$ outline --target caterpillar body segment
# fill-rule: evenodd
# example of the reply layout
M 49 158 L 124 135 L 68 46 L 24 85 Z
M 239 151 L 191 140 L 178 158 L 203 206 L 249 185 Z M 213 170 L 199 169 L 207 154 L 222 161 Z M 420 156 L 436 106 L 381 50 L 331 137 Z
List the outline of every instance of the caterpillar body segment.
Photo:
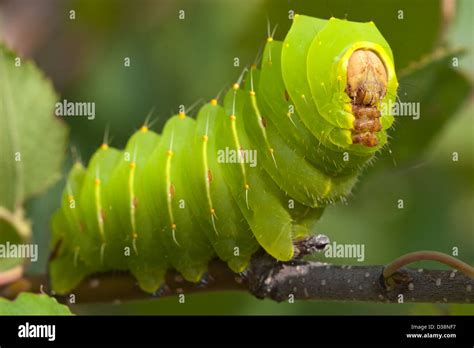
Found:
M 186 280 L 196 282 L 203 276 L 211 259 L 218 257 L 237 273 L 244 270 L 259 247 L 278 260 L 287 261 L 294 257 L 294 241 L 315 233 L 315 225 L 327 205 L 347 196 L 357 181 L 361 169 L 387 141 L 386 131 L 394 121 L 384 103 L 395 101 L 397 85 L 390 48 L 372 23 L 357 23 L 334 19 L 324 20 L 298 15 L 283 43 L 269 37 L 264 51 L 260 68 L 253 66 L 240 81 L 229 89 L 220 104 L 214 99 L 202 106 L 195 120 L 182 112 L 169 119 L 160 135 L 143 126 L 131 137 L 123 151 L 102 144 L 86 168 L 76 163 L 70 171 L 60 208 L 52 221 L 54 255 L 49 266 L 53 288 L 59 293 L 67 293 L 90 273 L 114 270 L 128 270 L 135 276 L 141 288 L 153 293 L 163 284 L 166 271 L 174 267 Z
M 265 123 L 266 138 L 264 138 L 262 132 L 258 129 L 260 121 L 257 112 L 257 108 L 250 100 L 245 103 L 245 108 L 243 113 L 246 132 L 252 140 L 254 148 L 265 149 L 265 151 L 259 151 L 259 158 L 266 171 L 278 186 L 282 190 L 302 204 L 313 208 L 323 206 L 330 200 L 336 197 L 343 196 L 352 187 L 356 180 L 356 176 L 351 174 L 350 177 L 344 176 L 344 180 L 330 176 L 320 170 L 304 157 L 299 154 L 290 143 L 281 136 L 271 119 Z M 246 98 L 258 98 L 258 96 L 250 95 Z
M 81 221 L 84 226 L 83 235 L 80 239 L 80 253 L 93 267 L 98 268 L 106 267 L 115 263 L 110 258 L 104 256 L 116 252 L 115 237 L 112 220 L 108 219 L 109 205 L 106 192 L 112 172 L 121 154 L 119 150 L 111 148 L 104 144 L 93 156 L 86 170 L 84 180 L 79 194 L 77 207 Z
M 76 207 L 80 191 L 85 175 L 85 168 L 79 163 L 75 163 L 69 173 L 68 179 L 61 200 L 61 205 L 63 208 L 55 212 L 52 221 L 52 227 L 53 233 L 51 241 L 51 247 L 53 250 L 52 258 L 53 260 L 50 264 L 49 271 L 51 279 L 54 280 L 54 288 L 59 293 L 65 293 L 73 286 L 77 284 L 86 276 L 95 270 L 85 264 L 80 257 L 80 239 L 84 238 L 85 228 L 81 218 Z M 69 274 L 69 277 L 64 277 L 65 274 Z
M 271 178 L 262 165 L 252 166 L 242 161 L 239 166 L 232 163 L 225 163 L 223 169 L 229 184 L 233 196 L 245 218 L 248 222 L 257 241 L 266 251 L 279 260 L 289 260 L 293 257 L 292 230 L 292 221 L 290 213 L 286 208 L 285 201 L 286 195 Z M 227 93 L 224 99 L 224 108 L 229 116 L 216 127 L 220 135 L 217 140 L 218 147 L 233 149 L 237 151 L 254 150 L 255 148 L 246 132 L 245 127 L 243 113 L 248 94 L 240 89 L 233 89 Z M 268 234 L 269 230 L 273 233 Z
M 156 168 L 151 168 L 147 165 L 151 156 L 159 145 L 161 140 L 160 136 L 144 126 L 131 137 L 127 144 L 119 163 L 114 172 L 108 192 L 111 201 L 117 202 L 109 208 L 111 219 L 119 224 L 115 228 L 119 231 L 122 242 L 119 250 L 121 257 L 128 261 L 128 267 L 138 280 L 142 287 L 151 291 L 159 287 L 163 280 L 169 264 L 163 241 L 164 237 L 160 234 L 155 233 L 159 221 L 163 221 L 158 217 L 161 210 L 156 210 L 157 197 L 151 188 L 146 176 Z M 163 177 L 154 173 L 153 178 Z M 125 254 L 130 256 L 124 257 Z
M 227 262 L 230 268 L 236 272 L 242 272 L 247 266 L 251 256 L 259 247 L 246 220 L 240 211 L 230 192 L 221 168 L 223 164 L 218 162 L 219 158 L 216 156 L 218 149 L 216 142 L 217 137 L 223 136 L 217 130 L 216 124 L 228 118 L 223 107 L 218 105 L 216 99 L 203 106 L 197 115 L 197 122 L 192 149 L 189 153 L 188 164 L 193 167 L 194 175 L 189 178 L 189 184 L 192 188 L 193 200 L 191 205 L 194 215 L 203 217 L 199 221 L 218 257 Z
M 154 234 L 162 234 L 164 244 L 170 265 L 182 273 L 185 279 L 192 281 L 198 281 L 207 269 L 207 263 L 215 255 L 206 235 L 202 231 L 196 217 L 191 213 L 193 187 L 189 183 L 188 177 L 198 174 L 191 172 L 187 160 L 189 151 L 193 151 L 189 140 L 194 136 L 196 121 L 182 115 L 172 116 L 164 128 L 159 145 L 151 156 L 152 160 L 148 162 L 149 169 L 145 177 L 148 181 L 147 185 L 152 193 L 151 199 L 155 200 L 155 209 L 159 218 L 156 224 Z M 156 173 L 161 173 L 158 177 Z

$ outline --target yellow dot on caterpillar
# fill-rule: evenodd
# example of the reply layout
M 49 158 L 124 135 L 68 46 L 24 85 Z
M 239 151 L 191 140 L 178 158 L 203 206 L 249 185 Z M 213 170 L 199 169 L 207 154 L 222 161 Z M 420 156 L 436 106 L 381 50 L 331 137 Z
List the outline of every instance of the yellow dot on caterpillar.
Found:
M 375 25 L 373 21 L 368 22 L 372 25 Z
M 294 16 L 294 20 L 296 20 L 299 16 L 299 14 L 295 14 Z
M 232 87 L 234 90 L 238 90 L 240 87 L 241 86 L 237 83 L 234 83 Z
M 186 118 L 186 114 L 183 112 L 179 112 L 178 117 L 181 119 L 185 119 Z
M 100 149 L 103 150 L 107 150 L 109 148 L 108 144 L 104 143 L 102 145 L 101 143 Z
M 148 127 L 144 125 L 144 126 L 141 127 L 140 130 L 142 133 L 146 133 L 148 131 Z
M 289 43 L 286 43 L 285 46 L 287 48 L 290 46 Z
M 252 70 L 257 69 L 257 65 L 256 64 L 252 64 L 251 67 Z
M 336 18 L 332 16 L 331 18 L 330 16 L 330 20 L 334 20 Z
M 324 86 L 324 82 L 321 82 L 320 85 L 323 86 Z
M 101 180 L 98 178 L 96 178 L 95 181 L 95 185 L 98 186 L 101 184 Z
M 322 45 L 322 41 L 319 40 L 318 43 L 318 45 Z
M 215 214 L 215 209 L 213 208 L 211 208 L 210 211 L 211 214 Z
M 236 116 L 234 115 L 230 115 L 230 117 L 231 121 L 235 121 L 236 120 Z
M 272 37 L 268 37 L 267 40 L 268 44 L 269 43 L 273 41 L 273 38 Z
M 73 201 L 74 200 L 74 196 L 72 195 L 68 195 L 68 199 L 69 201 Z
M 342 78 L 339 74 L 337 77 L 338 82 L 339 81 L 343 80 L 342 79 Z
M 275 151 L 273 150 L 275 149 L 271 148 L 269 149 L 270 153 L 273 153 Z
M 138 238 L 138 234 L 137 233 L 133 233 L 132 235 L 133 239 L 137 239 Z
M 172 229 L 175 230 L 176 230 L 176 224 L 173 223 L 171 226 Z
M 173 155 L 173 151 L 172 150 L 168 150 L 167 152 L 167 156 L 170 157 L 174 156 Z
M 250 96 L 255 96 L 256 95 L 255 90 L 254 92 L 253 90 L 249 92 Z
M 207 142 L 208 140 L 208 136 L 207 135 L 203 135 L 202 137 L 204 142 Z
M 218 103 L 217 99 L 212 99 L 210 102 L 210 103 L 212 106 L 216 106 Z
M 130 166 L 131 170 L 132 169 L 136 168 L 136 163 L 135 162 L 131 162 L 129 166 Z
M 246 190 L 249 190 L 250 186 L 247 184 L 245 184 L 244 187 Z

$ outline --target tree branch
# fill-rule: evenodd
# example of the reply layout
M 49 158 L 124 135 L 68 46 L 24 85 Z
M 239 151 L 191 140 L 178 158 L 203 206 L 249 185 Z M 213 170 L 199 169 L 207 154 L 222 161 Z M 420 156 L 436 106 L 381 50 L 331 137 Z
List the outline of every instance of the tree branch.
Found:
M 221 261 L 210 262 L 208 275 L 198 284 L 187 282 L 175 271 L 168 272 L 165 285 L 154 294 L 144 293 L 138 286 L 135 279 L 126 272 L 103 273 L 90 277 L 73 291 L 75 303 L 106 302 L 113 302 L 137 299 L 148 299 L 165 296 L 203 292 L 232 290 L 249 291 L 258 298 L 269 298 L 276 301 L 285 301 L 293 299 L 310 300 L 330 300 L 386 302 L 400 302 L 403 294 L 403 302 L 458 303 L 474 303 L 474 279 L 457 270 L 397 269 L 391 268 L 390 274 L 384 279 L 384 266 L 356 266 L 334 265 L 318 262 L 299 260 L 284 263 L 277 261 L 265 254 L 255 256 L 245 274 L 235 274 Z M 53 293 L 49 289 L 47 276 L 26 276 L 0 288 L 0 296 L 13 298 L 22 291 Z M 68 303 L 72 296 L 56 296 L 60 301 Z
M 355 266 L 333 265 L 317 262 L 294 261 L 290 263 L 282 263 L 276 264 L 264 260 L 252 264 L 254 276 L 249 283 L 251 292 L 259 298 L 270 298 L 276 301 L 286 301 L 293 295 L 294 299 L 371 301 L 376 302 L 397 302 L 402 299 L 399 295 L 403 295 L 403 302 L 421 302 L 470 303 L 474 302 L 474 280 L 455 270 L 401 269 L 392 274 L 390 278 L 384 279 L 383 274 L 384 266 Z

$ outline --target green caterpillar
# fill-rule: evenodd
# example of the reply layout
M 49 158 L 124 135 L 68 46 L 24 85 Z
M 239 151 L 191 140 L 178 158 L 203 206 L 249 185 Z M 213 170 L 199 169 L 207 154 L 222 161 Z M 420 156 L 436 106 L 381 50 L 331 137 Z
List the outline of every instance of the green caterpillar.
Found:
M 167 268 L 175 268 L 189 281 L 199 281 L 207 269 L 208 262 L 217 256 L 236 272 L 244 271 L 255 251 L 261 248 L 278 260 L 289 261 L 294 255 L 294 241 L 314 234 L 314 226 L 325 206 L 349 194 L 362 168 L 387 141 L 387 131 L 394 119 L 380 103 L 395 102 L 397 82 L 391 49 L 373 23 L 358 23 L 333 18 L 326 20 L 297 15 L 283 43 L 268 37 L 260 68 L 253 67 L 246 73 L 244 86 L 235 83 L 224 97 L 221 105 L 214 99 L 201 107 L 195 120 L 181 112 L 169 119 L 160 136 L 144 126 L 131 137 L 123 151 L 102 145 L 93 156 L 86 169 L 78 162 L 71 169 L 62 198 L 62 205 L 53 218 L 53 254 L 50 264 L 50 274 L 54 291 L 65 294 L 91 273 L 112 270 L 130 270 L 144 291 L 153 292 L 162 285 Z M 252 154 L 258 154 L 257 166 L 249 160 Z

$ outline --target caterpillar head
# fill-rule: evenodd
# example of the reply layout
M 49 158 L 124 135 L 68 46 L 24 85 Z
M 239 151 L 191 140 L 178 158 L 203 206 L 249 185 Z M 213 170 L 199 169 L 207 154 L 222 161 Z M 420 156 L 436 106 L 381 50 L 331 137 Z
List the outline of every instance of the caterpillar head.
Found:
M 386 95 L 387 78 L 387 74 L 385 66 L 380 58 L 374 51 L 360 49 L 353 52 L 349 60 L 347 68 L 347 79 L 346 92 L 353 102 L 352 104 L 370 106 L 375 106 Z
M 385 97 L 387 89 L 387 72 L 384 64 L 381 59 L 375 52 L 370 50 L 358 49 L 351 54 L 347 67 L 347 82 L 345 91 L 351 100 L 352 108 L 352 113 L 355 118 L 353 128 L 352 141 L 372 148 L 378 144 L 378 139 L 374 133 L 382 130 L 382 126 L 380 122 L 380 115 L 379 103 Z
M 373 22 L 362 23 L 332 18 L 327 21 L 315 21 L 306 17 L 296 19 L 294 23 L 295 31 L 313 30 L 313 37 L 307 37 L 308 47 L 306 59 L 306 76 L 317 111 L 313 118 L 321 117 L 325 120 L 318 122 L 323 127 L 315 127 L 316 132 L 322 128 L 318 137 L 328 146 L 363 155 L 372 154 L 387 142 L 386 130 L 393 124 L 393 118 L 390 109 L 383 105 L 394 105 L 398 83 L 394 67 L 393 56 L 389 46 Z

